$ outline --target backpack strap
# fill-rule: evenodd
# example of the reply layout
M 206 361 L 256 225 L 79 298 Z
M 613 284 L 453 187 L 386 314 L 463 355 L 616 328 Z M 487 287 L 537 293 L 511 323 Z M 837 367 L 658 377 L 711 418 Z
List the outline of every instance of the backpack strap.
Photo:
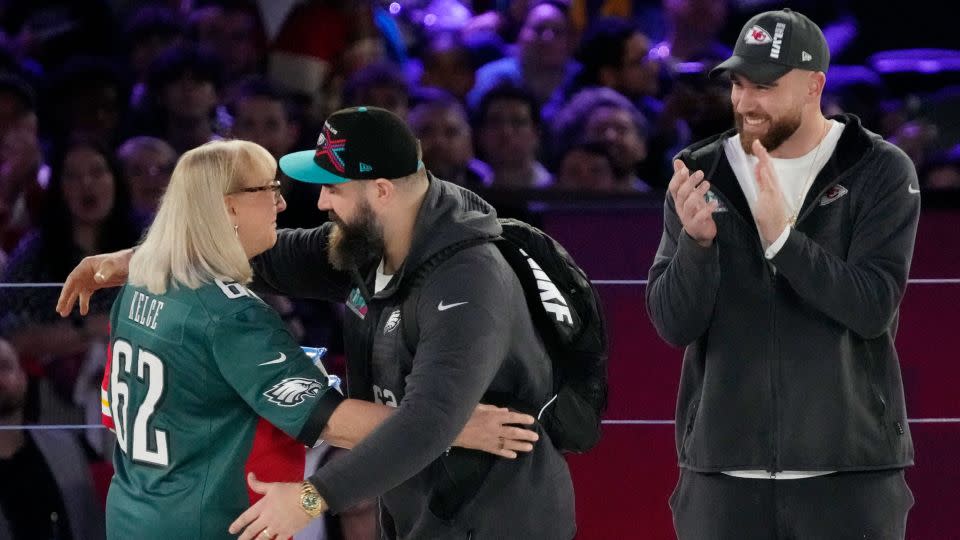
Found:
M 431 273 L 448 259 L 460 251 L 493 241 L 499 237 L 482 237 L 473 238 L 452 244 L 434 254 L 421 264 L 414 270 L 413 275 L 406 279 L 401 292 L 404 298 L 401 308 L 400 324 L 402 338 L 407 349 L 411 356 L 415 354 L 417 344 L 419 340 L 419 326 L 416 314 L 416 310 L 422 284 Z

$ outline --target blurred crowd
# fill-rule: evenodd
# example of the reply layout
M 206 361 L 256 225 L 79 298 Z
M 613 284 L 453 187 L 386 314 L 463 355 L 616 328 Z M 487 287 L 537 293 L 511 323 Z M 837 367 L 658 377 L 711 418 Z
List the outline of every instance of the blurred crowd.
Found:
M 709 69 L 729 56 L 739 28 L 750 15 L 785 4 L 760 0 L 193 0 L 141 1 L 125 0 L 0 0 L 0 283 L 60 282 L 83 256 L 132 246 L 148 226 L 180 153 L 220 137 L 259 142 L 277 158 L 292 150 L 312 148 L 324 116 L 341 106 L 378 105 L 406 118 L 420 140 L 426 167 L 437 176 L 483 193 L 506 214 L 521 214 L 533 200 L 661 198 L 675 153 L 692 142 L 733 127 L 728 82 L 708 78 Z M 949 49 L 953 31 L 935 2 L 916 1 L 892 14 L 867 1 L 849 0 L 830 3 L 790 2 L 822 26 L 833 51 L 824 102 L 826 113 L 850 112 L 861 116 L 865 126 L 901 146 L 915 162 L 928 201 L 960 187 L 960 51 Z M 0 423 L 98 423 L 111 293 L 96 295 L 88 318 L 60 319 L 53 311 L 59 288 L 0 288 L 0 374 Z M 329 306 L 277 297 L 269 299 L 304 343 L 339 349 L 338 312 Z M 289 208 L 279 218 L 281 227 L 310 227 L 327 218 L 315 208 L 319 189 L 284 181 Z M 89 460 L 109 459 L 110 442 L 99 430 L 87 430 L 77 443 Z M 6 448 L 0 439 L 0 467 L 8 466 Z

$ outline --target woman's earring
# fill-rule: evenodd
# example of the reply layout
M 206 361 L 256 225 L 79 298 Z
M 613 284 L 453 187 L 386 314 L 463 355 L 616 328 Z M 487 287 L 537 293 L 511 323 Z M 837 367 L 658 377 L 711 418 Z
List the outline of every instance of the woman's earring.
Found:
M 235 232 L 235 235 L 238 236 L 238 230 L 239 226 L 235 224 L 233 227 Z

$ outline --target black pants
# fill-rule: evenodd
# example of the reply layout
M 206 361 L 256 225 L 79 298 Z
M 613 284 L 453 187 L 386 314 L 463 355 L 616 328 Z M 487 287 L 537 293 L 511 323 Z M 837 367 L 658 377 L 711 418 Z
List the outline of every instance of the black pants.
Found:
M 903 469 L 840 473 L 806 479 L 789 480 L 743 479 L 717 473 L 697 473 L 682 469 L 679 482 L 669 502 L 677 535 L 680 540 L 734 539 L 739 540 L 800 540 L 817 539 L 898 540 L 904 538 L 908 511 L 914 503 L 913 495 L 906 484 Z

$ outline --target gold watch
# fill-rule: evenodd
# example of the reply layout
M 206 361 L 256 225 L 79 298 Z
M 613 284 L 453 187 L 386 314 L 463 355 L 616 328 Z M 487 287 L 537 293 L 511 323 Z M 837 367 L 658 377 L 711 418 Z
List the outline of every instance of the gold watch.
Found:
M 301 485 L 300 505 L 304 512 L 312 518 L 316 518 L 328 509 L 328 505 L 322 496 L 318 492 L 311 482 L 307 481 L 303 481 Z

